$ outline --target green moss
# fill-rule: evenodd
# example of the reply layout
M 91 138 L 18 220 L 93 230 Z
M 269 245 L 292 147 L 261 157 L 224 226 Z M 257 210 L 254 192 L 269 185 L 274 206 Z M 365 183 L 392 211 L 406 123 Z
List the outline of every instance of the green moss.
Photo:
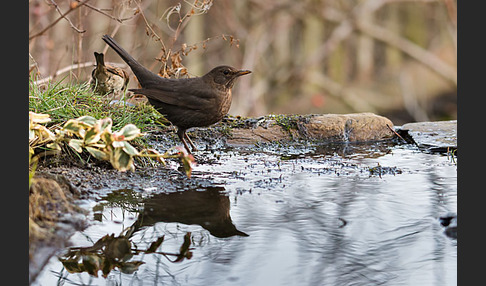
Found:
M 291 129 L 293 129 L 297 130 L 297 125 L 299 121 L 299 116 L 297 115 L 275 115 L 275 117 L 274 118 L 277 124 L 286 130 L 290 132 Z

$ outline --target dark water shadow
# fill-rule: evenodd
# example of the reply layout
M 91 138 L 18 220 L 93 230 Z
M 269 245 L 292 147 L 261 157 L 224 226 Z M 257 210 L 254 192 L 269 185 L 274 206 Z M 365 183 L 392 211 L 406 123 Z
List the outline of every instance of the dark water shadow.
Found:
M 230 216 L 230 201 L 228 196 L 222 192 L 225 191 L 224 187 L 217 187 L 211 186 L 200 189 L 192 189 L 178 192 L 157 194 L 145 200 L 143 210 L 134 225 L 136 231 L 145 226 L 151 226 L 158 222 L 177 222 L 189 225 L 194 224 L 199 225 L 210 232 L 211 235 L 220 238 L 224 238 L 234 236 L 248 236 L 245 232 L 239 231 L 233 223 Z
M 132 211 L 143 205 L 143 210 L 138 215 L 134 223 L 122 231 L 119 235 L 111 234 L 106 234 L 91 245 L 86 247 L 70 247 L 59 259 L 68 273 L 87 273 L 92 277 L 98 277 L 100 271 L 103 277 L 107 278 L 111 271 L 116 268 L 124 274 L 134 274 L 145 261 L 135 259 L 140 258 L 139 254 L 148 254 L 152 253 L 164 256 L 169 262 L 176 263 L 191 259 L 193 255 L 192 238 L 192 233 L 187 231 L 178 252 L 161 251 L 164 247 L 165 234 L 145 241 L 149 245 L 146 249 L 135 246 L 133 239 L 137 231 L 153 226 L 159 222 L 171 223 L 175 222 L 190 225 L 199 225 L 212 235 L 219 238 L 225 238 L 233 236 L 249 236 L 245 233 L 238 230 L 232 222 L 230 215 L 230 203 L 229 198 L 224 192 L 224 187 L 207 187 L 168 193 L 156 194 L 148 198 L 144 199 L 137 193 L 131 190 L 124 189 L 112 192 L 107 195 L 101 205 L 117 206 Z M 57 273 L 59 281 L 67 279 L 61 272 Z

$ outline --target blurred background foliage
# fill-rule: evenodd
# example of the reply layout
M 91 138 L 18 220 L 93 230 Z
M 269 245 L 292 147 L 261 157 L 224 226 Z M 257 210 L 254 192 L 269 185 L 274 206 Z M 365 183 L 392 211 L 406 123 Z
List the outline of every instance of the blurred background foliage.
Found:
M 94 65 L 93 52 L 106 52 L 105 60 L 126 69 L 131 75 L 129 87 L 136 87 L 138 83 L 127 66 L 101 39 L 102 34 L 112 35 L 122 46 L 145 66 L 164 76 L 200 76 L 219 64 L 224 64 L 254 71 L 250 76 L 240 78 L 233 91 L 232 115 L 255 116 L 284 113 L 289 114 L 370 112 L 387 116 L 397 125 L 414 121 L 457 119 L 457 0 L 243 0 L 239 1 L 225 0 L 111 0 L 29 0 L 29 43 L 30 75 L 35 74 L 40 85 L 48 79 L 81 82 L 88 81 Z

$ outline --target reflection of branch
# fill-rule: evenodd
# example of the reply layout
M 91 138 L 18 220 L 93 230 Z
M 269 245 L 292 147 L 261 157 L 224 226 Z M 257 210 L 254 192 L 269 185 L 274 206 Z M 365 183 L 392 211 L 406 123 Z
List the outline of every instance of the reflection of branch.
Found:
M 133 274 L 145 262 L 141 261 L 130 261 L 134 254 L 144 253 L 147 254 L 153 253 L 162 255 L 168 259 L 172 263 L 180 262 L 186 259 L 191 259 L 193 254 L 190 250 L 191 238 L 191 232 L 186 232 L 183 243 L 181 246 L 178 254 L 154 251 L 161 245 L 165 236 L 159 237 L 147 250 L 131 249 L 132 243 L 127 236 L 122 235 L 115 237 L 114 234 L 104 236 L 97 240 L 92 246 L 84 247 L 70 247 L 67 253 L 58 258 L 69 273 L 81 273 L 86 272 L 93 276 L 98 277 L 98 272 L 101 270 L 105 279 L 116 266 L 123 274 Z M 170 260 L 169 256 L 176 256 L 175 260 Z
M 33 35 L 29 36 L 29 41 L 36 37 L 41 35 L 58 23 L 61 19 L 65 18 L 65 16 L 82 6 L 87 2 L 91 0 L 83 0 L 85 1 L 76 2 L 79 4 L 71 6 L 70 5 L 70 9 L 63 14 L 60 15 L 60 17 L 50 24 L 43 29 L 39 32 Z

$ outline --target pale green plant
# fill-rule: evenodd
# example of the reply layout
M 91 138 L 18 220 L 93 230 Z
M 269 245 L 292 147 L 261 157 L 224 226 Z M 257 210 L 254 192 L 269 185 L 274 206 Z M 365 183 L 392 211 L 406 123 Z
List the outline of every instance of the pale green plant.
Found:
M 50 122 L 49 115 L 30 112 L 29 143 L 29 154 L 33 156 L 35 148 L 45 145 L 48 149 L 60 151 L 63 144 L 67 143 L 67 145 L 80 154 L 85 150 L 95 158 L 100 160 L 109 161 L 114 168 L 122 172 L 135 169 L 134 160 L 135 156 L 154 158 L 160 162 L 165 164 L 164 158 L 180 158 L 187 176 L 190 177 L 191 173 L 191 166 L 194 162 L 194 158 L 179 148 L 172 148 L 162 154 L 153 149 L 145 149 L 138 151 L 129 141 L 144 135 L 136 125 L 132 124 L 127 124 L 118 131 L 112 131 L 113 122 L 111 118 L 97 119 L 91 116 L 84 116 L 74 119 L 69 119 L 63 126 L 52 131 L 40 124 Z

